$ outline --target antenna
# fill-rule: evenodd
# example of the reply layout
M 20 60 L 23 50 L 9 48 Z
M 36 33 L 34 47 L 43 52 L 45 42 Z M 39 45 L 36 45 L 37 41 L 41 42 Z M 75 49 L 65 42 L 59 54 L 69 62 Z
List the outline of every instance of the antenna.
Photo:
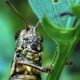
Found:
M 24 18 L 16 9 L 8 0 L 5 0 L 5 1 L 12 9 L 19 17 L 23 22 L 25 26 L 25 28 L 29 29 L 29 27 L 25 19 Z
M 40 21 L 37 21 L 35 28 L 36 27 L 37 28 L 40 23 Z

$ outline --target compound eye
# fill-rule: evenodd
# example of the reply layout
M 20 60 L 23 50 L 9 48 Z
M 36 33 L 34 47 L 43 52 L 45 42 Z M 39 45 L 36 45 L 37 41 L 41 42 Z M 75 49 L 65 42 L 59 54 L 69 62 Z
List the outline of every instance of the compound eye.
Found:
M 15 36 L 15 39 L 16 41 L 19 36 L 20 34 L 20 31 L 18 31 Z

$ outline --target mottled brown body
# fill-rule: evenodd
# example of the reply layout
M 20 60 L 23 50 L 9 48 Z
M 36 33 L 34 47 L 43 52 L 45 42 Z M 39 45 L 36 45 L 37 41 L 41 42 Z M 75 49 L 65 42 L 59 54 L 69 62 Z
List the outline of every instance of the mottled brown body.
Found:
M 8 80 L 41 80 L 41 72 L 37 69 L 33 67 L 27 65 L 21 64 L 24 63 L 33 64 L 37 66 L 41 66 L 41 58 L 42 44 L 42 40 L 40 36 L 36 31 L 36 28 L 34 27 L 32 27 L 28 30 L 25 29 L 23 30 L 19 33 L 18 32 L 18 36 L 16 42 L 17 46 L 16 44 L 17 48 L 16 46 L 16 53 L 15 51 L 13 63 L 11 68 L 10 79 Z

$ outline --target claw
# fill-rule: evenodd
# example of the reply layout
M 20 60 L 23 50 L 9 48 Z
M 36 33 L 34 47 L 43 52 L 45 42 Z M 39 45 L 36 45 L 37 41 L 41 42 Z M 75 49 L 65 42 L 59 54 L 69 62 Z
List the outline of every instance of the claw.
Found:
M 52 65 L 48 65 L 48 66 L 43 68 L 43 72 L 47 72 L 46 73 L 51 71 L 52 67 Z

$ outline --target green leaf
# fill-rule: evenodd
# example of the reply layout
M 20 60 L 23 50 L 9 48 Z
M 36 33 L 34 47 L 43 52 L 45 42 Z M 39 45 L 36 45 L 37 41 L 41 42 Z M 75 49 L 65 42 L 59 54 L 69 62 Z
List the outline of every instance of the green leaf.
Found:
M 45 16 L 46 16 L 50 19 L 53 24 L 59 25 L 59 27 L 66 27 L 67 28 L 71 27 L 73 23 L 75 18 L 73 17 L 68 16 L 60 17 L 56 16 L 58 15 L 65 12 L 72 12 L 71 7 L 70 9 L 71 5 L 75 4 L 80 3 L 80 0 L 58 0 L 59 2 L 55 4 L 54 1 L 55 0 L 28 0 L 33 10 L 37 16 L 40 20 Z
M 71 11 L 75 12 L 73 8 L 72 10 L 71 7 L 73 4 L 76 4 L 80 2 L 80 0 L 60 0 L 60 2 L 56 4 L 55 5 L 53 0 L 29 0 L 29 2 L 33 10 L 36 14 L 39 19 L 41 20 L 41 24 L 42 24 L 44 30 L 51 39 L 55 42 L 57 46 L 56 49 L 52 62 L 52 69 L 48 75 L 46 80 L 58 80 L 60 76 L 62 70 L 67 60 L 71 53 L 74 49 L 74 48 L 79 40 L 80 30 L 80 21 L 78 24 L 76 27 L 77 28 L 72 28 L 72 25 L 74 21 L 75 17 L 69 17 L 71 16 L 63 17 L 63 18 L 56 15 L 59 15 L 60 13 L 69 12 L 73 12 Z
M 80 3 L 79 5 L 75 5 L 72 7 L 73 13 L 79 20 L 80 18 Z
M 48 75 L 47 80 L 54 80 L 52 79 L 57 80 L 58 80 L 61 72 L 63 68 L 64 64 L 65 66 L 66 61 L 70 55 L 78 41 L 79 41 L 80 29 L 80 22 L 76 28 L 64 29 L 66 28 L 59 28 L 59 27 L 52 24 L 51 23 L 48 18 L 44 17 L 46 18 L 43 18 L 42 22 L 43 26 L 46 26 L 46 28 L 43 28 L 47 31 L 48 29 L 48 36 L 50 36 L 55 42 L 56 40 L 57 47 L 56 54 L 55 52 L 52 64 L 53 67 L 51 71 Z

